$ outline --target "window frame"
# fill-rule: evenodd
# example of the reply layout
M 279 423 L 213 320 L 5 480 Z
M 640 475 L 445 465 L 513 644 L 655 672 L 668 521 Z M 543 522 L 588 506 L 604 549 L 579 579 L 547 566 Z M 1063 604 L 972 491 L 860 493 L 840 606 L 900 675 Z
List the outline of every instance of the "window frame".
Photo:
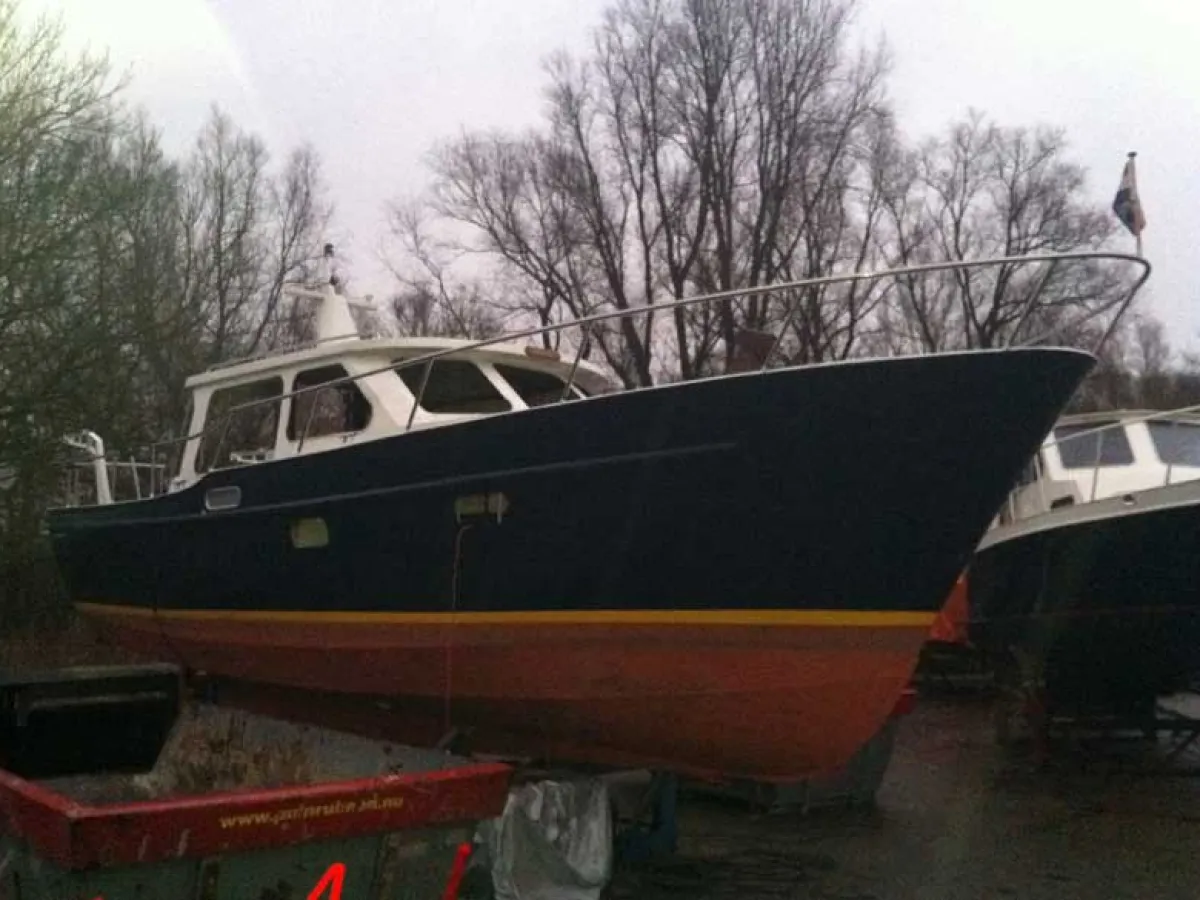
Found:
M 1059 462 L 1063 469 L 1069 471 L 1087 471 L 1096 469 L 1121 468 L 1137 465 L 1137 456 L 1128 432 L 1128 424 L 1121 420 L 1112 420 L 1054 426 L 1053 437 Z M 1076 464 L 1071 463 L 1063 452 L 1065 443 L 1086 446 L 1090 452 L 1090 459 Z M 1105 454 L 1114 434 L 1119 434 L 1123 452 L 1127 457 L 1117 461 L 1105 461 Z M 1076 439 L 1072 435 L 1091 430 L 1101 429 L 1088 440 Z M 1093 440 L 1099 442 L 1100 451 L 1098 461 L 1093 446 Z M 1066 441 L 1059 433 L 1067 429 Z
M 1041 448 L 1029 459 L 1018 477 L 1017 490 L 1022 490 L 1040 481 L 1045 470 L 1045 466 Z
M 1165 458 L 1156 436 L 1156 432 L 1160 430 L 1185 429 L 1195 429 L 1195 434 L 1200 435 L 1200 422 L 1189 422 L 1177 420 L 1157 420 L 1145 422 L 1146 428 L 1150 443 L 1156 458 L 1160 463 L 1166 466 L 1191 468 L 1200 467 L 1200 460 L 1194 462 L 1175 460 L 1169 460 Z
M 162 483 L 163 488 L 184 475 L 184 467 L 187 461 L 189 438 L 193 431 L 196 409 L 195 390 L 190 389 L 185 392 L 185 409 L 179 438 L 171 442 L 166 451 L 166 460 L 164 464 Z M 199 441 L 197 439 L 197 455 Z
M 254 448 L 258 450 L 274 451 L 278 444 L 278 437 L 282 416 L 282 407 L 285 391 L 283 375 L 275 374 L 222 387 L 215 387 L 211 390 L 205 403 L 204 422 L 197 444 L 194 467 L 197 476 L 212 471 L 238 467 L 242 465 L 229 458 L 224 465 L 219 465 L 215 455 L 219 449 L 228 454 L 245 448 L 231 448 L 225 439 L 233 423 L 229 419 L 230 408 L 254 401 L 243 399 L 229 404 L 219 415 L 219 420 L 213 417 L 214 403 L 221 395 L 272 382 L 277 384 L 278 392 L 272 396 L 256 397 L 257 405 L 271 409 L 274 417 L 270 447 Z M 212 459 L 206 459 L 209 437 L 213 440 Z M 217 420 L 227 423 L 217 428 Z
M 430 385 L 440 366 L 455 365 L 468 367 L 475 372 L 495 395 L 495 401 L 503 404 L 503 408 L 487 410 L 461 410 L 431 409 L 422 402 L 418 402 L 421 381 L 424 376 L 425 364 L 407 365 L 393 370 L 399 381 L 409 393 L 417 410 L 428 415 L 439 416 L 472 415 L 494 415 L 513 411 L 514 407 L 512 402 L 499 385 L 494 382 L 482 364 L 474 359 L 435 359 L 430 370 Z M 402 357 L 393 361 L 393 365 L 399 366 L 411 359 Z M 415 380 L 415 384 L 410 385 L 405 372 L 411 373 Z M 423 401 L 428 401 L 429 384 L 426 384 L 426 397 L 419 398 Z
M 561 402 L 563 389 L 567 387 L 567 379 L 557 374 L 544 369 L 518 365 L 508 362 L 492 361 L 491 367 L 499 378 L 504 382 L 521 401 L 525 407 L 530 409 Z M 509 371 L 549 378 L 558 383 L 554 397 L 539 403 L 532 403 L 526 398 L 525 394 L 508 375 Z M 576 379 L 571 385 L 571 392 L 566 400 L 584 399 L 589 396 Z
M 342 362 L 330 362 L 295 371 L 292 375 L 287 418 L 284 429 L 285 439 L 293 443 L 306 442 L 322 438 L 342 436 L 361 433 L 369 428 L 375 413 L 374 405 L 359 385 L 357 379 L 334 385 L 329 384 L 340 379 L 352 377 Z M 310 433 L 300 434 L 300 424 L 297 420 L 297 400 L 312 394 L 314 407 L 318 405 L 328 389 L 340 392 L 346 388 L 351 388 L 366 407 L 366 418 L 361 427 L 314 434 Z M 342 373 L 323 382 L 315 382 L 310 385 L 297 385 L 304 374 L 337 368 Z M 316 388 L 299 397 L 293 392 L 306 388 Z M 343 406 L 343 412 L 348 411 L 349 406 Z M 347 417 L 343 414 L 343 424 Z

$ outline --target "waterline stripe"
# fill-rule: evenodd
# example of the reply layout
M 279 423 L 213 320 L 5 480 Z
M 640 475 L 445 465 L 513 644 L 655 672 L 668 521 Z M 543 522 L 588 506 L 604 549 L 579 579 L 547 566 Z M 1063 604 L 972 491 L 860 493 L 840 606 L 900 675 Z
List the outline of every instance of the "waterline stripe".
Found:
M 434 612 L 306 611 L 292 610 L 158 609 L 139 606 L 78 602 L 75 607 L 82 613 L 101 616 L 150 617 L 178 620 L 310 624 L 483 626 L 488 625 L 655 625 L 813 627 L 927 627 L 932 625 L 936 612 L 884 610 L 787 610 L 763 609 L 731 610 L 546 610 L 524 611 Z

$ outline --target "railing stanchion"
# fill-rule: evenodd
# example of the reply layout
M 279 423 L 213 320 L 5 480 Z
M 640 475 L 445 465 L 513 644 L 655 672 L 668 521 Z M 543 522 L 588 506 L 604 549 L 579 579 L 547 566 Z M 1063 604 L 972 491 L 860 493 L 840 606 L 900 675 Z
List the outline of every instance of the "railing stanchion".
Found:
M 319 389 L 312 398 L 312 402 L 305 420 L 304 427 L 297 445 L 297 453 L 301 452 L 311 426 L 322 393 Z
M 232 408 L 225 416 L 223 420 L 221 433 L 213 454 L 211 464 L 208 468 L 217 468 L 221 451 L 227 438 L 233 415 Z
M 1102 447 L 1105 435 L 1105 431 L 1101 430 L 1096 433 L 1096 450 L 1095 452 L 1090 501 L 1095 501 L 1098 488 L 1098 481 L 1100 465 L 1102 457 Z
M 1045 481 L 1045 470 L 1042 464 L 1042 449 L 1039 449 L 1034 456 L 1034 472 L 1039 488 L 1039 493 L 1042 511 L 1049 509 L 1049 502 L 1046 494 Z M 1051 444 L 1057 448 L 1056 440 Z
M 135 489 L 135 498 L 139 500 L 142 499 L 141 491 L 140 478 L 138 474 L 138 468 L 135 456 L 131 453 L 128 463 Z
M 590 325 L 583 325 L 578 348 L 575 355 L 565 383 L 563 392 L 560 398 L 560 402 L 564 402 L 570 398 L 570 394 L 582 356 L 590 338 Z
M 406 432 L 411 430 L 417 409 L 421 406 L 430 376 L 433 365 L 437 357 L 430 358 L 425 365 L 419 389 L 415 397 L 413 406 L 410 412 L 406 425 Z
M 1164 486 L 1169 486 L 1170 484 L 1173 467 L 1174 453 L 1172 453 L 1172 458 L 1167 464 Z M 1172 419 L 1172 429 L 1174 432 L 1179 424 L 1180 419 Z M 1147 430 L 1151 431 L 1149 422 L 1147 425 Z M 1151 441 L 1153 444 L 1153 433 L 1151 432 Z

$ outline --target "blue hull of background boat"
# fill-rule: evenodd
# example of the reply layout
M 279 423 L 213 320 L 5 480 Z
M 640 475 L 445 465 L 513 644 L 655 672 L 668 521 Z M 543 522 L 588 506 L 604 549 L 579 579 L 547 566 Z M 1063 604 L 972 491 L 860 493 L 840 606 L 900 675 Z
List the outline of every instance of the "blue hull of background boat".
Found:
M 1016 650 L 1043 670 L 1048 698 L 1053 706 L 1080 712 L 1144 711 L 1157 697 L 1187 688 L 1200 676 L 1200 506 L 1193 504 L 1114 516 L 1039 531 L 986 548 L 972 562 L 969 578 L 970 634 L 972 641 L 997 658 Z

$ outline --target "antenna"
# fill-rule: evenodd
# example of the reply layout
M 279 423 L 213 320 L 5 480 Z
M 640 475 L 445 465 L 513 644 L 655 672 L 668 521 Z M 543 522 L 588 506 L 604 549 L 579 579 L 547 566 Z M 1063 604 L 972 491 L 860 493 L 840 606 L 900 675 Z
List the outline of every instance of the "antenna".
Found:
M 334 245 L 331 243 L 325 243 L 323 247 L 321 281 L 323 286 L 332 287 L 335 291 L 338 286 L 339 280 L 336 269 Z
M 324 243 L 320 257 L 316 264 L 316 284 L 309 280 L 307 284 L 291 283 L 284 286 L 283 291 L 296 302 L 302 299 L 315 302 L 314 330 L 316 343 L 338 340 L 358 340 L 360 335 L 350 310 L 354 306 L 370 306 L 358 300 L 353 300 L 340 292 L 341 280 L 336 270 L 334 247 L 333 243 Z

